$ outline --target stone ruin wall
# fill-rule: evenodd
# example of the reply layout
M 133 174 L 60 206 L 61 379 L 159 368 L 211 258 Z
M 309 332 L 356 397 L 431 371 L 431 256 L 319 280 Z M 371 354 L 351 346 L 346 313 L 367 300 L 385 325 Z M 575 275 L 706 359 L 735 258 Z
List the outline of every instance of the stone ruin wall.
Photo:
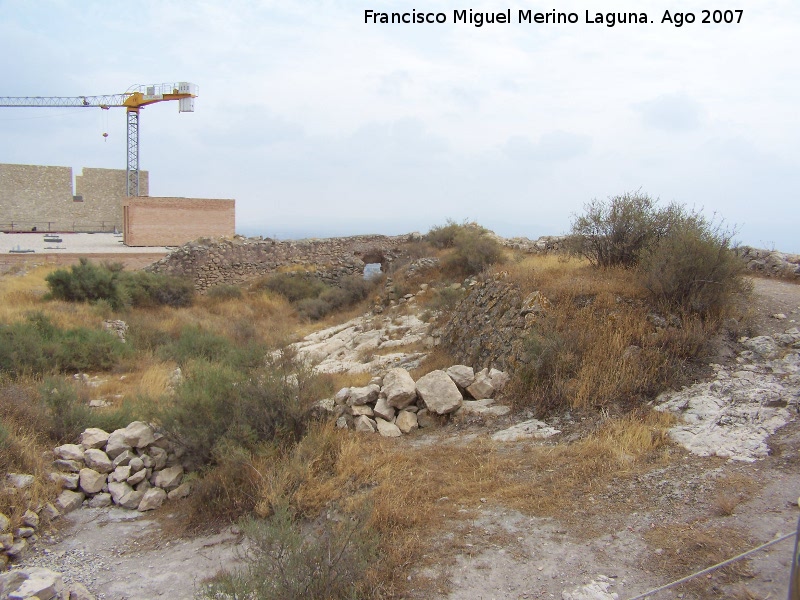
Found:
M 182 246 L 146 269 L 154 272 L 186 277 L 192 280 L 197 290 L 203 292 L 214 286 L 224 284 L 241 284 L 261 276 L 281 271 L 311 272 L 326 282 L 335 284 L 344 277 L 363 273 L 365 265 L 369 263 L 381 263 L 384 272 L 388 272 L 392 262 L 403 255 L 401 246 L 413 238 L 413 234 L 398 236 L 366 235 L 352 237 L 283 241 L 268 239 L 235 237 L 231 239 L 202 239 Z

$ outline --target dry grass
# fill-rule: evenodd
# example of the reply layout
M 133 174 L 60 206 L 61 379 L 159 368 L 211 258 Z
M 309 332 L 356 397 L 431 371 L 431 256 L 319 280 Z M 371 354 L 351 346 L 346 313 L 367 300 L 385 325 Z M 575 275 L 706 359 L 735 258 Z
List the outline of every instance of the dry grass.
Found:
M 375 572 L 395 594 L 403 589 L 405 568 L 431 549 L 444 529 L 451 530 L 481 506 L 506 506 L 532 515 L 557 517 L 569 523 L 587 513 L 586 498 L 612 481 L 634 475 L 653 460 L 660 460 L 665 447 L 665 429 L 671 424 L 670 417 L 659 412 L 640 416 L 608 420 L 579 443 L 560 446 L 502 445 L 484 438 L 468 443 L 442 443 L 412 448 L 395 440 L 334 429 L 331 425 L 316 425 L 294 449 L 283 451 L 268 447 L 235 465 L 223 466 L 208 475 L 199 494 L 191 501 L 196 508 L 195 522 L 208 524 L 209 506 L 229 506 L 222 516 L 233 517 L 252 508 L 257 515 L 267 517 L 278 506 L 288 504 L 297 516 L 314 520 L 323 512 L 359 514 L 366 510 L 371 516 L 368 523 L 381 537 L 382 561 L 375 565 Z
M 688 524 L 676 524 L 655 527 L 644 535 L 646 540 L 653 549 L 661 549 L 660 553 L 650 552 L 642 567 L 662 574 L 669 580 L 677 579 L 712 566 L 739 554 L 755 545 L 746 534 L 734 528 L 724 527 L 715 528 L 706 523 L 696 522 Z M 708 576 L 695 579 L 675 588 L 675 593 L 691 593 L 703 598 L 730 597 L 720 586 L 740 582 L 753 576 L 748 560 L 741 560 L 714 572 Z
M 758 488 L 757 482 L 751 477 L 738 473 L 734 473 L 726 476 L 725 478 L 719 481 L 716 487 L 716 494 L 712 501 L 712 512 L 718 516 L 731 516 L 739 505 L 750 497 L 754 490 Z

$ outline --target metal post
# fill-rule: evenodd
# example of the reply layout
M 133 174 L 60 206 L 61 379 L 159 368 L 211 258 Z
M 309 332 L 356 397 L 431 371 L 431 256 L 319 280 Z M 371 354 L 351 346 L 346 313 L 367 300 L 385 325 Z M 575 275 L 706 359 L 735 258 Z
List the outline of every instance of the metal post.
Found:
M 139 108 L 127 110 L 127 156 L 126 179 L 126 196 L 131 197 L 139 196 Z
M 800 600 L 800 519 L 798 519 L 798 527 L 795 542 L 790 581 L 788 600 Z

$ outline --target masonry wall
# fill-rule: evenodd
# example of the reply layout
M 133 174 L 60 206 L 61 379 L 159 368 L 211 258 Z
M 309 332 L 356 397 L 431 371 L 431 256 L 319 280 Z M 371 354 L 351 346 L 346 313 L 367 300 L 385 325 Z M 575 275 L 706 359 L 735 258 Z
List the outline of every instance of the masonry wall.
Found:
M 83 202 L 74 202 L 74 218 L 82 223 L 95 226 L 100 231 L 122 230 L 123 224 L 123 202 L 126 198 L 126 171 L 117 169 L 83 168 L 82 174 L 76 176 L 76 195 L 83 198 Z M 149 192 L 149 172 L 140 170 L 139 192 L 141 196 L 147 196 Z
M 41 231 L 64 229 L 68 223 L 72 223 L 73 199 L 72 169 L 68 167 L 42 166 L 9 164 L 0 164 L 0 229 L 5 230 L 29 231 L 34 227 Z
M 35 227 L 37 231 L 106 231 L 121 230 L 123 218 L 122 204 L 126 189 L 126 174 L 125 170 L 85 168 L 76 178 L 75 196 L 82 197 L 82 202 L 73 197 L 73 176 L 71 167 L 6 164 L 0 164 L 0 231 L 30 231 Z M 149 190 L 149 175 L 143 170 L 140 174 L 140 193 L 147 194 Z
M 178 246 L 202 237 L 233 237 L 235 233 L 235 200 L 180 198 L 139 198 L 127 198 L 123 204 L 124 221 L 123 228 L 123 240 L 127 246 Z

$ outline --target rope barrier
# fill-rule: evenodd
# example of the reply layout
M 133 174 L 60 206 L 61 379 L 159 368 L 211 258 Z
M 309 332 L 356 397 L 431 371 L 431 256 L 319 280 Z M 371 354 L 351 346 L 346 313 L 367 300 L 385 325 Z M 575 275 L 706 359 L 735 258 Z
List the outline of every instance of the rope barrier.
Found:
M 796 536 L 798 532 L 793 532 L 779 537 L 748 551 L 698 572 L 687 576 L 660 587 L 653 589 L 629 599 L 630 600 L 641 600 L 651 595 L 677 586 L 702 575 L 706 574 L 735 562 L 777 543 Z

